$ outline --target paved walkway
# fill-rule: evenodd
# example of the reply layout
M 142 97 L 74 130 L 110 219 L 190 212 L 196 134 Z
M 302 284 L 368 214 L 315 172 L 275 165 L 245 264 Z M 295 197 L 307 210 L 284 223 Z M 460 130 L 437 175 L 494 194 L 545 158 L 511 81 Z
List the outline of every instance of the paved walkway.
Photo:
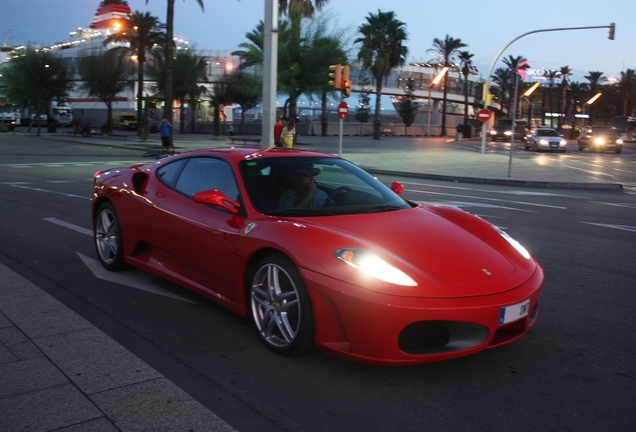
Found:
M 234 429 L 155 370 L 87 321 L 36 286 L 0 263 L 0 431 L 230 431 Z M 480 150 L 480 142 L 474 139 L 458 144 L 443 138 L 397 138 L 374 141 L 367 137 L 344 137 L 342 156 L 373 172 L 446 180 L 546 187 L 621 189 L 621 184 L 585 169 L 565 169 L 555 156 L 537 157 L 521 150 L 515 152 L 509 177 L 509 154 L 502 145 L 489 145 L 484 155 Z M 89 144 L 140 149 L 140 153 L 161 148 L 157 136 L 142 144 L 132 133 L 124 140 L 76 137 L 63 134 L 44 134 L 46 139 L 80 141 Z M 174 140 L 177 151 L 230 145 L 226 138 L 215 140 L 206 135 L 177 135 Z M 338 137 L 300 137 L 298 147 L 339 154 Z

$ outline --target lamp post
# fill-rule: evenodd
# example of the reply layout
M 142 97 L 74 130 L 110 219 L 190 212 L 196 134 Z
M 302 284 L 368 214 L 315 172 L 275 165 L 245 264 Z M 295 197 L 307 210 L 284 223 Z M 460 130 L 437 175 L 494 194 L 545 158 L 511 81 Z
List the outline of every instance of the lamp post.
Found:
M 429 85 L 428 90 L 428 104 L 427 127 L 427 137 L 430 136 L 430 126 L 431 120 L 430 122 L 431 114 L 431 91 L 432 87 L 438 84 L 442 79 L 447 72 L 449 68 L 445 66 L 441 71 L 432 81 Z
M 529 128 L 531 126 L 532 120 L 533 102 L 532 104 L 531 96 L 534 92 L 540 85 L 540 82 L 537 82 L 525 92 L 523 96 L 527 99 L 529 103 L 528 124 Z
M 531 34 L 543 32 L 550 32 L 572 30 L 597 29 L 604 28 L 610 29 L 609 39 L 614 41 L 615 24 L 611 23 L 610 25 L 598 26 L 575 27 L 547 29 L 536 30 L 525 33 L 517 37 L 504 46 L 497 54 L 493 60 L 486 76 L 486 81 L 483 88 L 482 95 L 482 101 L 484 105 L 484 108 L 488 108 L 488 98 L 490 83 L 490 78 L 493 72 L 494 67 L 497 61 L 506 49 L 514 42 L 521 38 Z M 485 121 L 482 127 L 482 133 L 481 154 L 485 153 L 486 140 L 487 124 Z
M 584 104 L 583 109 L 583 114 L 585 114 L 585 107 L 589 105 L 592 105 L 602 94 L 602 92 L 599 92 L 591 98 Z M 588 124 L 589 126 L 590 122 L 588 119 Z M 584 118 L 583 117 L 582 122 L 584 122 Z

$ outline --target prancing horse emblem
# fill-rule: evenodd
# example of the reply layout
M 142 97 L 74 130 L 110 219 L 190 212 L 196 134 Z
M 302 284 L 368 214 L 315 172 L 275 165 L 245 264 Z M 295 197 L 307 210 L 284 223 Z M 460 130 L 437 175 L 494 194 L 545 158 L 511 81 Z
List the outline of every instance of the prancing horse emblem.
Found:
M 251 230 L 255 228 L 257 224 L 255 223 L 250 223 L 245 227 L 244 232 L 244 234 L 247 235 L 251 232 Z
M 482 270 L 486 275 L 491 276 L 492 276 L 492 273 L 487 269 L 483 268 Z

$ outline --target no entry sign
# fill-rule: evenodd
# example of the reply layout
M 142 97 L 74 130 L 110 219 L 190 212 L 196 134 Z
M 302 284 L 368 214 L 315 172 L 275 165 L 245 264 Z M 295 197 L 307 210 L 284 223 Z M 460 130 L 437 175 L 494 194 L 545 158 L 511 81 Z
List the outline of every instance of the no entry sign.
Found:
M 478 120 L 482 122 L 486 122 L 490 119 L 491 113 L 488 109 L 481 109 L 478 113 Z
M 345 119 L 348 117 L 349 109 L 348 105 L 345 101 L 341 101 L 337 108 L 339 118 L 341 119 Z

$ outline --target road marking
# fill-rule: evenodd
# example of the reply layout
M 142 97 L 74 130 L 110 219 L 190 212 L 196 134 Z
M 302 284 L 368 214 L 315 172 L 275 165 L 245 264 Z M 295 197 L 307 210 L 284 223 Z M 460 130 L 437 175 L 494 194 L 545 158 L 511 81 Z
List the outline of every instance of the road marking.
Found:
M 636 226 L 617 225 L 611 224 L 605 224 L 597 223 L 585 222 L 581 221 L 581 223 L 593 225 L 603 227 L 621 230 L 632 232 L 636 232 Z
M 26 186 L 18 184 L 13 184 L 10 186 L 25 189 L 33 190 L 48 193 L 61 195 L 74 198 L 90 199 L 90 197 L 82 196 L 66 193 L 55 191 L 39 188 Z
M 589 201 L 587 202 L 593 203 L 606 205 L 611 206 L 628 208 L 632 209 L 636 209 L 636 204 L 622 204 L 605 202 L 595 201 Z
M 96 278 L 152 293 L 163 296 L 187 302 L 195 303 L 191 301 L 172 293 L 165 289 L 157 286 L 152 283 L 158 277 L 139 269 L 122 272 L 111 272 L 107 270 L 96 260 L 90 258 L 76 251 L 78 256 Z M 44 220 L 91 237 L 93 237 L 93 231 L 55 218 L 44 218 Z
M 152 282 L 158 278 L 151 274 L 138 269 L 121 272 L 111 272 L 107 270 L 96 260 L 90 258 L 78 252 L 75 252 L 96 278 L 107 281 L 170 298 L 194 304 L 194 302 L 174 294 L 163 288 L 153 285 Z
M 605 176 L 614 177 L 614 175 L 597 171 L 586 170 L 586 169 L 574 167 L 567 165 L 563 165 L 564 167 L 572 169 L 578 170 L 589 173 L 597 175 L 603 175 Z
M 72 183 L 75 181 L 69 180 L 49 180 L 45 182 L 48 183 L 59 184 L 66 183 Z
M 556 206 L 525 202 L 505 200 L 493 198 L 478 197 L 447 193 L 426 191 L 414 190 L 408 190 L 406 191 L 417 193 L 435 195 L 444 195 L 457 197 L 490 201 L 506 203 L 518 204 L 523 205 L 540 207 L 566 210 L 568 207 Z M 526 209 L 522 211 L 527 211 Z
M 68 223 L 64 221 L 54 218 L 44 218 L 44 220 L 58 225 L 75 231 L 86 235 L 92 237 L 93 235 L 93 231 L 73 224 Z

